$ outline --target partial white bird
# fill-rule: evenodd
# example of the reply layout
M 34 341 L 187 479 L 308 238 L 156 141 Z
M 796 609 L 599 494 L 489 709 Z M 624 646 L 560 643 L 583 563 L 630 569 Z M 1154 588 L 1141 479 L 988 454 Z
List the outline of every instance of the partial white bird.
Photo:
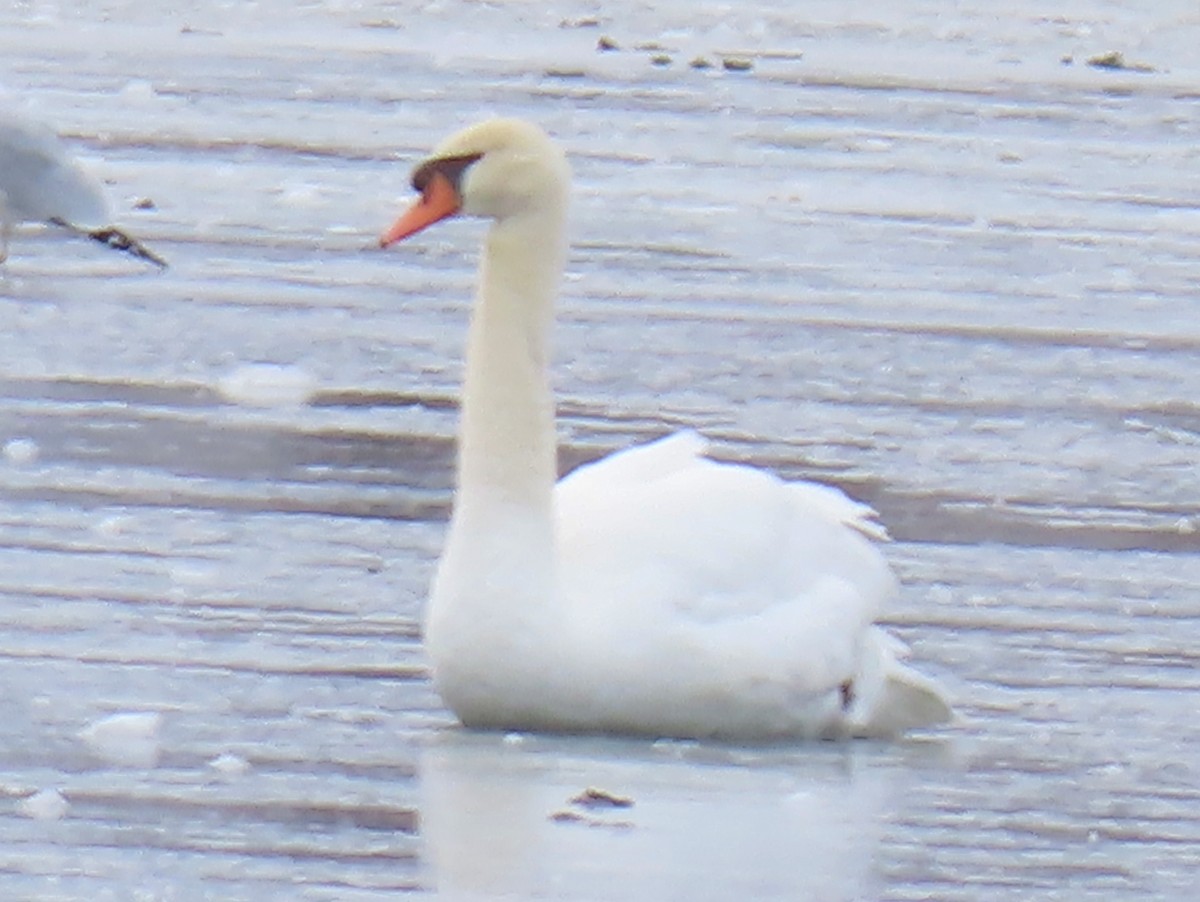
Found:
M 0 107 L 0 263 L 7 259 L 9 245 L 15 225 L 25 222 L 54 224 L 161 266 L 167 266 L 165 261 L 138 241 L 111 224 L 107 199 L 102 185 L 69 156 L 58 135 L 43 123 L 10 108 Z
M 509 730 L 630 733 L 654 736 L 762 740 L 815 737 L 885 736 L 950 720 L 952 710 L 938 685 L 897 660 L 901 644 L 873 623 L 883 605 L 896 593 L 896 580 L 871 538 L 886 537 L 870 509 L 828 486 L 785 482 L 767 471 L 705 459 L 705 441 L 694 432 L 679 433 L 581 467 L 557 484 L 554 406 L 547 371 L 553 310 L 566 256 L 565 225 L 570 175 L 564 154 L 539 128 L 519 120 L 493 119 L 453 135 L 416 169 L 411 183 L 422 196 L 379 240 L 386 247 L 458 212 L 490 219 L 467 346 L 453 515 L 426 613 L 425 636 L 435 687 L 467 726 Z

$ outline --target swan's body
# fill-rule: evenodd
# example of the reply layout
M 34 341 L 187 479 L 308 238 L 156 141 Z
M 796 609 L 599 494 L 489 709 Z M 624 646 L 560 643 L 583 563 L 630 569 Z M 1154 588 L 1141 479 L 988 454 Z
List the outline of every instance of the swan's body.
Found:
M 165 265 L 162 260 L 134 239 L 111 225 L 108 201 L 101 183 L 78 164 L 68 153 L 56 133 L 45 124 L 6 105 L 0 105 L 0 264 L 6 260 L 14 226 L 23 223 L 48 223 L 62 227 L 160 265 Z
M 386 246 L 458 211 L 492 218 L 468 340 L 454 513 L 427 610 L 425 635 L 436 687 L 448 705 L 467 726 L 519 730 L 616 732 L 678 737 L 769 738 L 890 734 L 947 720 L 951 711 L 937 686 L 896 660 L 898 643 L 873 624 L 882 603 L 895 593 L 895 579 L 868 536 L 883 537 L 870 509 L 826 486 L 784 482 L 765 471 L 706 460 L 703 439 L 688 431 L 616 454 L 575 471 L 556 485 L 556 442 L 547 364 L 554 301 L 566 254 L 565 225 L 569 172 L 563 153 L 539 130 L 521 121 L 491 119 L 449 138 L 413 176 L 422 198 L 381 240 Z

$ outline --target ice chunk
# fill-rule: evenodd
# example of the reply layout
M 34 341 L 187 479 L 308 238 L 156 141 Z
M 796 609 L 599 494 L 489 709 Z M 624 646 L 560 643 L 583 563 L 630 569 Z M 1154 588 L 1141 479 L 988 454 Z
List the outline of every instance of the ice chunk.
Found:
M 163 715 L 156 712 L 123 712 L 99 719 L 80 732 L 79 736 L 96 756 L 111 764 L 132 767 L 151 767 L 156 766 L 160 752 L 160 729 Z
M 22 800 L 18 807 L 21 814 L 32 819 L 44 821 L 56 821 L 65 816 L 70 806 L 68 801 L 56 789 L 44 789 Z
M 251 766 L 247 760 L 237 755 L 230 753 L 225 753 L 208 762 L 208 766 L 221 776 L 229 778 L 241 776 L 247 773 Z
M 10 439 L 3 445 L 3 453 L 6 460 L 12 464 L 21 465 L 29 464 L 37 460 L 40 450 L 37 442 L 29 438 L 19 437 Z
M 151 82 L 144 79 L 131 79 L 120 89 L 120 98 L 128 104 L 147 103 L 158 100 L 158 94 Z
M 217 387 L 222 396 L 233 403 L 256 407 L 293 407 L 305 404 L 316 390 L 315 378 L 299 367 L 266 363 L 247 363 L 239 366 L 219 381 Z

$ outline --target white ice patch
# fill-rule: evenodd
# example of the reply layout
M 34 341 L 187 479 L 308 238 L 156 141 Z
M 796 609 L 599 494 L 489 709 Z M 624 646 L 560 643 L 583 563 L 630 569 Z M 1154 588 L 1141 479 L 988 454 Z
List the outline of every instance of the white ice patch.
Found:
M 223 777 L 230 778 L 241 776 L 247 773 L 251 766 L 247 760 L 237 755 L 230 753 L 225 753 L 208 762 L 208 767 Z
M 221 395 L 230 402 L 251 407 L 292 407 L 304 405 L 316 390 L 316 380 L 311 374 L 298 367 L 266 363 L 249 363 L 238 366 L 235 370 L 218 381 L 217 388 Z
M 112 715 L 96 720 L 78 734 L 93 754 L 110 764 L 132 767 L 155 767 L 160 753 L 160 730 L 163 716 L 156 712 L 127 712 Z
M 150 81 L 143 79 L 130 79 L 121 89 L 119 95 L 122 100 L 129 104 L 144 104 L 152 102 L 158 99 L 158 94 Z
M 312 183 L 293 183 L 286 186 L 280 191 L 279 197 L 282 204 L 295 208 L 314 208 L 322 205 L 325 201 L 321 187 Z
M 69 802 L 55 789 L 44 789 L 22 800 L 17 808 L 23 816 L 36 820 L 45 821 L 56 821 L 65 816 L 70 807 Z
M 114 538 L 127 532 L 136 525 L 132 517 L 124 515 L 111 515 L 94 524 L 93 531 L 98 535 L 108 538 Z
M 9 439 L 3 446 L 3 455 L 8 462 L 17 465 L 26 465 L 36 461 L 40 452 L 37 442 L 29 438 L 20 437 Z

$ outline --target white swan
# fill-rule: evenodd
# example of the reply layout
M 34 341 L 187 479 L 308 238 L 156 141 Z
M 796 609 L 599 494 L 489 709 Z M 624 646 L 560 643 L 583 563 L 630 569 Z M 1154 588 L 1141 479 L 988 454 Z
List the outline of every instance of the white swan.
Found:
M 693 432 L 679 433 L 581 467 L 557 484 L 553 401 L 547 374 L 549 331 L 566 253 L 565 224 L 570 173 L 563 153 L 539 128 L 521 121 L 494 118 L 452 136 L 415 170 L 412 182 L 422 196 L 379 240 L 386 247 L 456 212 L 491 218 L 468 339 L 453 517 L 426 614 L 425 637 L 437 691 L 462 722 L 471 727 L 536 731 L 628 733 L 667 737 L 766 739 L 887 735 L 948 720 L 952 711 L 936 684 L 897 661 L 898 642 L 872 623 L 879 609 L 896 591 L 894 576 L 868 537 L 885 537 L 871 509 L 826 486 L 785 482 L 765 471 L 704 459 L 705 441 Z

